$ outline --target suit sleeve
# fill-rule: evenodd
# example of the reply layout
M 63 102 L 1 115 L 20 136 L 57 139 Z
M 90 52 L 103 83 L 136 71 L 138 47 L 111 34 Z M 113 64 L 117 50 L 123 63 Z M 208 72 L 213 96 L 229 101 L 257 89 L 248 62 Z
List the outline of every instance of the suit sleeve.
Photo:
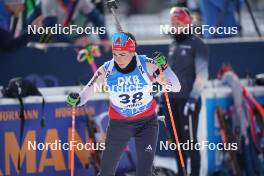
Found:
M 105 71 L 102 65 L 95 73 L 92 78 L 82 90 L 79 94 L 80 96 L 80 104 L 77 106 L 81 106 L 85 104 L 90 98 L 91 97 L 97 92 L 98 88 L 101 88 L 104 83 L 105 73 Z
M 208 47 L 203 42 L 201 39 L 197 38 L 195 45 L 195 56 L 194 60 L 195 64 L 195 70 L 196 76 L 195 81 L 193 85 L 192 92 L 191 90 L 190 96 L 191 98 L 198 99 L 208 79 L 208 68 L 209 58 Z

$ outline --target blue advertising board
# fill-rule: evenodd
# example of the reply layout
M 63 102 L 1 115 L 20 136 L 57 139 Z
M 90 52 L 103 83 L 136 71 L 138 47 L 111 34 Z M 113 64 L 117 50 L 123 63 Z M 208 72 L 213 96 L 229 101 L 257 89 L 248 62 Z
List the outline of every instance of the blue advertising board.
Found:
M 70 175 L 70 150 L 65 150 L 57 148 L 49 148 L 47 150 L 40 144 L 55 143 L 53 147 L 58 146 L 62 144 L 71 142 L 71 109 L 63 102 L 48 102 L 45 106 L 44 114 L 45 118 L 45 127 L 41 128 L 41 103 L 25 103 L 25 126 L 23 134 L 22 146 L 19 146 L 20 130 L 19 108 L 19 104 L 0 105 L 0 175 L 46 175 Z M 86 113 L 93 108 L 94 112 L 94 118 L 101 118 L 100 121 L 102 127 L 105 131 L 108 120 L 108 116 L 106 112 L 108 109 L 108 101 L 104 100 L 90 101 L 86 106 L 77 109 L 76 114 L 76 121 L 75 125 L 76 129 L 76 133 L 75 137 L 76 141 L 85 144 L 88 138 L 87 129 L 87 117 Z M 84 150 L 75 150 L 75 175 L 94 175 L 93 168 L 89 159 L 92 151 L 83 149 Z M 120 163 L 119 170 L 126 170 L 133 169 L 125 155 L 124 154 Z M 99 151 L 103 149 L 97 145 L 89 145 L 90 149 Z M 18 172 L 18 160 L 19 150 L 20 152 L 20 158 L 21 170 Z M 134 152 L 132 143 L 130 142 L 129 146 L 130 152 Z

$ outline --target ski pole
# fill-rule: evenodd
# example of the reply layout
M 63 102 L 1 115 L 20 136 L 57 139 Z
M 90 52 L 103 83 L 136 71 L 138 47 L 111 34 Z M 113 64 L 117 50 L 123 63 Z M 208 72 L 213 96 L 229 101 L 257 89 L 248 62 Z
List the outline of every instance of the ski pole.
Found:
M 190 141 L 192 142 L 194 140 L 193 133 L 192 117 L 192 116 L 190 113 L 188 116 L 189 127 L 189 131 Z M 187 172 L 189 176 L 191 173 L 191 161 L 190 152 L 189 150 L 189 155 L 187 159 L 187 163 L 188 167 L 187 165 Z
M 194 138 L 193 135 L 193 129 L 192 120 L 192 116 L 190 113 L 188 116 L 189 126 L 190 139 L 192 142 Z
M 118 7 L 117 4 L 115 0 L 108 0 L 107 2 L 107 6 L 111 12 L 115 20 L 117 28 L 119 32 L 123 32 L 123 30 L 120 22 L 118 18 L 116 12 L 115 14 L 115 9 L 119 8 Z
M 72 141 L 76 140 L 75 139 L 75 117 L 76 109 L 74 105 L 72 108 L 72 127 L 71 131 Z M 72 145 L 71 148 L 71 176 L 74 176 L 74 149 Z
M 248 10 L 250 16 L 252 20 L 254 26 L 257 34 L 259 38 L 260 37 L 261 39 L 262 36 L 259 28 L 257 24 L 256 20 L 254 16 L 250 5 L 248 0 L 245 0 L 245 3 Z
M 183 155 L 179 144 L 179 140 L 177 130 L 175 124 L 174 118 L 172 112 L 170 103 L 168 93 L 167 91 L 164 91 L 165 98 L 167 106 L 169 112 L 170 120 L 172 125 L 174 137 L 176 142 L 176 144 L 178 147 L 178 152 L 180 160 L 180 162 L 184 175 L 185 176 L 187 175 L 185 166 L 184 161 Z M 164 80 L 166 83 L 166 79 L 161 68 L 159 68 L 159 69 L 161 76 L 162 81 Z

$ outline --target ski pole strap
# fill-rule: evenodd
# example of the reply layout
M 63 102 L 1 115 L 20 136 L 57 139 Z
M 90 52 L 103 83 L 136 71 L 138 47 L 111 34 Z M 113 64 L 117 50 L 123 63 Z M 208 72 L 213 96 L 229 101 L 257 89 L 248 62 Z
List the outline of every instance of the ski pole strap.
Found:
M 159 71 L 162 70 L 163 71 L 167 69 L 168 65 L 167 63 L 166 66 L 165 64 L 162 68 L 161 66 L 161 69 L 157 69 L 153 74 L 153 78 L 155 79 L 159 76 L 161 72 Z

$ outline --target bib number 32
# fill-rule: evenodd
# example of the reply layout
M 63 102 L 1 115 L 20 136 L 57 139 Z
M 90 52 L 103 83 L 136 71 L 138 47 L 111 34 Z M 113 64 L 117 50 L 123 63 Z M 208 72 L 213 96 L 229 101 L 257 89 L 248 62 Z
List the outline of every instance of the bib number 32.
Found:
M 143 95 L 143 94 L 142 92 L 138 92 L 136 93 L 131 96 L 127 94 L 123 94 L 119 95 L 119 98 L 121 98 L 120 102 L 124 104 L 126 104 L 130 102 L 135 103 L 141 100 Z

